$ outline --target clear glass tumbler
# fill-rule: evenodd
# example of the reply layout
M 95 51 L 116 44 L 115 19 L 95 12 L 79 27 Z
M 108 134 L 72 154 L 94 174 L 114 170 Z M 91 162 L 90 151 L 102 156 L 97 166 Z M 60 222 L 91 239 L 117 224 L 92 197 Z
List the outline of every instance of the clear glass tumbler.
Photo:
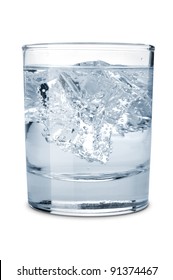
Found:
M 54 43 L 52 44 L 36 44 L 23 46 L 24 60 L 25 121 L 26 129 L 26 152 L 28 196 L 29 204 L 34 208 L 47 211 L 55 214 L 84 216 L 113 215 L 134 212 L 144 209 L 148 204 L 149 174 L 151 129 L 153 72 L 154 56 L 154 47 L 150 45 L 138 44 L 98 43 Z

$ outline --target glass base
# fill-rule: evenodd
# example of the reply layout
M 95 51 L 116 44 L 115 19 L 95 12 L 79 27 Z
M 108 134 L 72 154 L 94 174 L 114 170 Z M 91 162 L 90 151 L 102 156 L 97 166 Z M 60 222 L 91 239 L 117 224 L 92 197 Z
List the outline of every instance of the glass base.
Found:
M 70 181 L 60 180 L 39 176 L 35 174 L 28 173 L 28 200 L 31 207 L 55 214 L 71 216 L 104 216 L 117 215 L 137 212 L 147 207 L 148 203 L 148 188 L 149 170 L 136 175 L 119 179 L 112 178 L 112 180 L 102 181 L 93 180 L 89 181 L 79 180 Z
M 38 203 L 29 202 L 30 206 L 35 209 L 46 211 L 52 214 L 55 214 L 69 216 L 89 216 L 87 217 L 96 216 L 109 216 L 126 214 L 133 213 L 137 212 L 144 209 L 148 206 L 148 202 L 149 201 L 146 200 L 142 201 L 107 201 L 93 202 L 89 201 L 85 202 L 73 202 L 69 203 L 65 202 L 49 201 L 42 201 Z

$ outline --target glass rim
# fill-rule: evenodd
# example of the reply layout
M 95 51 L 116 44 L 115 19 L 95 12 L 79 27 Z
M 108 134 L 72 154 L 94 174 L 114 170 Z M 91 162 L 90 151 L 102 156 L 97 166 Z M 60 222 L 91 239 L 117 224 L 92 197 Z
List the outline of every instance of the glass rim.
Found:
M 22 46 L 22 50 L 24 51 L 37 49 L 38 50 L 76 50 L 83 50 L 85 49 L 90 50 L 94 50 L 113 51 L 154 51 L 155 47 L 154 46 L 149 44 L 133 43 L 125 43 L 105 42 L 58 42 L 56 43 L 41 43 L 27 44 Z

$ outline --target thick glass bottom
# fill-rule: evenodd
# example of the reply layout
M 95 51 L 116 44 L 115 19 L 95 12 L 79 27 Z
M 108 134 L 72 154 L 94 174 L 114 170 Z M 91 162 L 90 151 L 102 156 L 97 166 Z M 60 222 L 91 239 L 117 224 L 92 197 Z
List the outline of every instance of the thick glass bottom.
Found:
M 31 207 L 54 214 L 73 216 L 104 216 L 117 215 L 137 212 L 147 207 L 148 205 L 148 187 L 149 171 L 145 170 L 140 173 L 125 177 L 114 177 L 109 176 L 109 179 L 102 181 L 93 179 L 89 181 L 85 180 L 65 180 L 54 178 L 39 176 L 38 174 L 28 173 L 28 189 L 29 203 Z
M 141 210 L 142 210 L 148 206 L 148 202 L 147 200 L 141 201 L 137 201 L 133 200 L 135 201 L 99 201 L 101 202 L 95 201 L 77 202 L 73 201 L 69 203 L 65 202 L 51 201 L 42 201 L 37 203 L 29 202 L 30 206 L 33 208 L 40 210 L 46 211 L 52 214 L 55 214 L 69 216 L 109 216 L 127 214 L 137 212 Z

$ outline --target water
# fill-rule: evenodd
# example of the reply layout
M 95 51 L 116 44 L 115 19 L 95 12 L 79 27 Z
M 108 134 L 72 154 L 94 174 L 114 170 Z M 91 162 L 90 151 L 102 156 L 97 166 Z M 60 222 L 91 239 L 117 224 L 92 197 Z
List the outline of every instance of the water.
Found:
M 26 68 L 24 72 L 25 84 L 25 111 L 26 133 L 26 146 L 29 202 L 32 207 L 56 213 L 75 215 L 104 215 L 136 211 L 147 207 L 150 151 L 152 91 L 152 68 L 128 68 L 124 66 L 113 66 L 101 61 L 79 63 L 73 66 L 64 68 L 56 67 L 34 67 Z

